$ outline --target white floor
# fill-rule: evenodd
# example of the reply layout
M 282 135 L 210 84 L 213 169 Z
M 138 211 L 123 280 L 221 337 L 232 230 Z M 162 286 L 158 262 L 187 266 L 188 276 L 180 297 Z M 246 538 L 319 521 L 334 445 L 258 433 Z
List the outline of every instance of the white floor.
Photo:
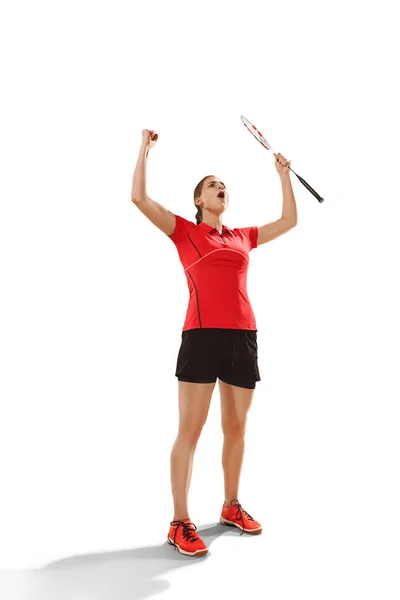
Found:
M 241 535 L 239 531 L 225 528 L 217 522 L 223 498 L 210 486 L 209 493 L 199 500 L 204 481 L 200 467 L 194 472 L 191 517 L 210 552 L 203 557 L 191 558 L 180 555 L 166 541 L 169 523 L 172 519 L 170 502 L 156 502 L 155 487 L 148 489 L 148 494 L 136 498 L 128 511 L 126 500 L 104 513 L 102 523 L 97 521 L 98 514 L 94 503 L 92 514 L 76 513 L 74 522 L 66 515 L 50 530 L 44 521 L 27 530 L 25 538 L 7 538 L 10 545 L 9 562 L 14 555 L 14 567 L 2 571 L 0 577 L 0 598 L 7 600 L 127 600 L 159 597 L 200 599 L 215 594 L 230 598 L 254 598 L 332 600 L 375 599 L 398 600 L 400 590 L 398 576 L 398 543 L 387 513 L 383 512 L 378 520 L 373 500 L 354 486 L 328 492 L 324 478 L 315 473 L 314 482 L 297 488 L 287 478 L 274 478 L 281 486 L 257 486 L 253 470 L 249 465 L 243 478 L 244 497 L 242 506 L 265 527 L 259 536 Z

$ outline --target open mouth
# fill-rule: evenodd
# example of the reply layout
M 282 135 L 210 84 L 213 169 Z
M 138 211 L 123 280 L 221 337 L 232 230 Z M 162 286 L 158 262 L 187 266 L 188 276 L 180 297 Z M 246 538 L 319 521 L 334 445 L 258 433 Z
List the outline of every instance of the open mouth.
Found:
M 218 195 L 219 198 L 224 198 L 225 196 L 224 192 L 220 192 Z

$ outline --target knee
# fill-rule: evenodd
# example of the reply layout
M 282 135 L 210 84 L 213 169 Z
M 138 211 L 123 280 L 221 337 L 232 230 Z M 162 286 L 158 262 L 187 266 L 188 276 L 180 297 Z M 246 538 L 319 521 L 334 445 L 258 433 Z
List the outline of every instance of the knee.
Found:
M 239 439 L 244 438 L 246 429 L 246 423 L 242 421 L 231 421 L 227 422 L 222 422 L 222 428 L 224 436 L 235 439 Z
M 178 438 L 186 444 L 192 447 L 196 446 L 203 428 L 203 425 L 199 426 L 180 426 L 178 434 Z

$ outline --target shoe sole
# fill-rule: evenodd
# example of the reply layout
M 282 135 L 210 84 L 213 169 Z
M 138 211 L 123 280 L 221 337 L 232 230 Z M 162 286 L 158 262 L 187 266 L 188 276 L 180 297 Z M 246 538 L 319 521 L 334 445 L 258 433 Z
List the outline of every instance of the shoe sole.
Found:
M 247 533 L 252 534 L 258 534 L 262 532 L 262 527 L 255 529 L 252 530 L 244 528 L 238 524 L 234 522 L 232 522 L 228 520 L 223 517 L 220 517 L 220 523 L 225 526 L 228 526 L 235 527 Z
M 208 548 L 202 550 L 198 550 L 193 553 L 188 552 L 181 549 L 176 543 L 175 545 L 173 541 L 168 535 L 167 539 L 168 543 L 172 546 L 179 552 L 184 555 L 193 556 L 199 556 L 204 555 L 208 553 Z

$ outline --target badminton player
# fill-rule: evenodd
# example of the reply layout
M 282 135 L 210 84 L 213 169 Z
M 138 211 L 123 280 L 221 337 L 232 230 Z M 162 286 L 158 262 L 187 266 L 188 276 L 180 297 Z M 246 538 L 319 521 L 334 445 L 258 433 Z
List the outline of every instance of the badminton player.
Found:
M 297 224 L 297 210 L 290 179 L 289 161 L 279 153 L 275 155 L 275 165 L 282 184 L 283 202 L 281 219 L 264 225 L 230 229 L 223 224 L 223 216 L 229 205 L 229 194 L 225 182 L 213 175 L 205 176 L 194 189 L 195 223 L 171 212 L 146 194 L 146 164 L 149 151 L 157 142 L 158 134 L 146 128 L 142 133 L 142 142 L 132 184 L 132 200 L 139 210 L 175 244 L 188 283 L 189 299 L 177 361 L 175 375 L 178 379 L 179 427 L 170 458 L 172 491 L 174 506 L 174 516 L 170 524 L 167 540 L 177 551 L 190 556 L 199 556 L 208 553 L 207 546 L 196 532 L 197 528 L 191 520 L 188 509 L 188 495 L 195 449 L 207 417 L 213 391 L 218 378 L 221 406 L 221 421 L 224 439 L 222 457 L 225 496 L 220 517 L 221 524 L 235 527 L 249 534 L 261 534 L 262 526 L 243 508 L 238 499 L 238 488 L 244 453 L 244 442 L 247 416 L 253 399 L 256 382 L 261 380 L 258 363 L 257 325 L 247 292 L 246 283 L 250 251 L 292 229 Z

